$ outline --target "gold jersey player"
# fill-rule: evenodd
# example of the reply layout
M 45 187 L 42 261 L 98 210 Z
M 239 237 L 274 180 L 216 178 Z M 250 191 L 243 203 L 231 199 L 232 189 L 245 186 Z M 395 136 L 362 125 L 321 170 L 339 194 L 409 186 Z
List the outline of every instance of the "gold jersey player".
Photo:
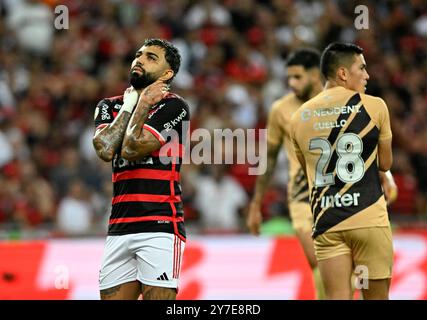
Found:
M 323 51 L 321 59 L 321 71 L 326 79 L 325 90 L 301 106 L 292 117 L 291 134 L 296 154 L 307 175 L 310 191 L 310 199 L 314 222 L 313 235 L 316 256 L 328 299 L 351 299 L 352 295 L 351 275 L 356 271 L 362 278 L 360 284 L 364 299 L 388 299 L 393 257 L 392 238 L 385 198 L 381 186 L 381 179 L 385 179 L 385 172 L 389 170 L 392 164 L 392 153 L 391 146 L 392 134 L 387 106 L 381 98 L 364 94 L 366 85 L 369 78 L 363 53 L 363 49 L 353 44 L 332 43 Z
M 265 173 L 257 178 L 255 192 L 251 203 L 247 220 L 248 227 L 253 234 L 259 234 L 260 225 L 262 221 L 261 210 L 262 199 L 276 165 L 278 155 L 282 146 L 285 151 L 289 162 L 288 205 L 293 227 L 300 242 L 308 262 L 313 272 L 315 285 L 318 299 L 324 299 L 324 292 L 316 261 L 311 233 L 313 221 L 309 201 L 309 195 L 308 184 L 303 171 L 294 152 L 290 137 L 290 122 L 292 114 L 306 101 L 318 94 L 323 88 L 322 78 L 319 67 L 320 61 L 320 53 L 311 49 L 300 49 L 290 54 L 286 62 L 288 79 L 288 84 L 292 92 L 275 101 L 270 112 L 267 127 L 267 169 Z

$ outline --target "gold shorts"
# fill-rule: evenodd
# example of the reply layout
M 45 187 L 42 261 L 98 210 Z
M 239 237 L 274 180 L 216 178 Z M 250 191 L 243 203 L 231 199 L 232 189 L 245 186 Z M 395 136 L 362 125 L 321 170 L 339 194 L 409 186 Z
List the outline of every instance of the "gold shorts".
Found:
M 392 274 L 393 256 L 392 234 L 390 226 L 386 227 L 371 227 L 331 232 L 327 232 L 318 236 L 314 240 L 315 254 L 318 261 L 335 257 L 340 255 L 347 254 L 352 256 L 355 270 L 362 270 L 363 267 L 368 273 L 367 278 L 372 280 L 379 279 L 384 279 L 391 278 Z
M 289 211 L 292 223 L 293 228 L 294 230 L 310 232 L 311 234 L 313 222 L 313 216 L 312 216 L 310 204 L 306 202 L 293 201 L 289 203 Z

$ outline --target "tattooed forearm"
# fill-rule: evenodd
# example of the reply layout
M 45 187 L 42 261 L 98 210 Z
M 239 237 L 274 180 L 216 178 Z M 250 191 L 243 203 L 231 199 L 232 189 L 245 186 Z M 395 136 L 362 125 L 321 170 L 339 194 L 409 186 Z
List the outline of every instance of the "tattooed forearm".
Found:
M 254 198 L 256 202 L 261 202 L 269 183 L 276 166 L 278 154 L 280 150 L 280 145 L 276 145 L 268 144 L 267 151 L 267 168 L 265 173 L 257 178 Z
M 124 113 L 119 114 L 115 120 L 108 126 L 102 129 L 96 133 L 93 139 L 93 144 L 97 154 L 102 160 L 107 161 L 111 161 L 113 157 L 115 152 L 122 142 L 128 122 L 131 117 L 131 114 L 127 112 L 122 112 Z
M 131 117 L 124 135 L 122 149 L 122 156 L 129 160 L 133 160 L 141 154 L 140 150 L 139 150 L 142 145 L 143 139 L 142 128 L 144 124 L 147 119 L 150 106 L 144 103 L 139 103 Z

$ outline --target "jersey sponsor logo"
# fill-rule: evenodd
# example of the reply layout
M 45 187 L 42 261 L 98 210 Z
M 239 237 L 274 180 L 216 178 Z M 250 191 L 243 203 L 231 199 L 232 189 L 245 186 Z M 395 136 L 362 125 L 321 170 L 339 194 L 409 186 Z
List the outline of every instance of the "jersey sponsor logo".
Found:
M 347 106 L 342 106 L 326 108 L 322 108 L 313 110 L 313 116 L 316 117 L 322 117 L 341 114 L 358 113 L 360 112 L 360 105 L 351 105 Z
M 340 207 L 344 207 L 357 206 L 359 205 L 359 201 L 360 193 L 358 192 L 356 193 L 345 193 L 341 195 L 340 194 L 330 195 L 326 195 L 321 198 L 321 208 Z
M 155 114 L 165 106 L 165 103 L 160 104 L 157 108 L 156 106 L 153 110 L 153 111 L 150 112 L 148 116 L 148 119 L 151 119 L 153 116 Z
M 301 115 L 301 119 L 302 121 L 306 121 L 310 119 L 312 117 L 323 117 L 337 115 L 355 113 L 359 113 L 360 111 L 361 106 L 359 105 L 348 105 L 346 106 L 341 106 L 326 108 L 321 108 L 312 110 L 308 109 L 306 109 L 302 110 Z M 330 127 L 328 128 L 332 128 L 334 127 Z M 342 124 L 341 127 L 343 126 Z
M 164 127 L 167 133 L 169 131 L 174 127 L 180 122 L 181 122 L 186 115 L 187 115 L 187 111 L 184 109 L 182 109 L 182 112 L 174 119 L 164 124 Z
M 121 168 L 129 166 L 132 167 L 141 164 L 153 164 L 153 160 L 152 157 L 147 157 L 134 161 L 129 161 L 121 157 L 119 157 L 116 153 L 116 155 L 113 160 L 112 164 L 114 168 Z
M 111 118 L 110 113 L 109 115 L 108 110 L 109 106 L 107 104 L 103 104 L 101 107 L 101 120 L 110 120 Z

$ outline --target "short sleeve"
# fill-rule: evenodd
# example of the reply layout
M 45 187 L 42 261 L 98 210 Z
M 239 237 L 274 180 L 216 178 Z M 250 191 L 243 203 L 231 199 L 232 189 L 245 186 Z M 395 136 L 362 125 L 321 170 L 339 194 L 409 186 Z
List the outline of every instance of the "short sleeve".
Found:
M 175 130 L 180 138 L 180 140 L 182 139 L 185 122 L 188 122 L 190 118 L 189 109 L 186 103 L 182 100 L 178 98 L 170 98 L 159 104 L 159 106 L 150 113 L 145 123 L 143 128 L 153 134 L 163 146 L 167 141 L 167 137 L 170 136 L 170 131 Z
M 94 117 L 94 121 L 95 129 L 98 129 L 108 125 L 110 123 L 114 120 L 113 110 L 113 106 L 111 102 L 106 99 L 102 99 L 97 105 L 95 109 Z
M 280 122 L 280 115 L 278 111 L 277 104 L 275 103 L 272 108 L 270 112 L 268 117 L 267 130 L 267 142 L 270 144 L 276 145 L 280 145 L 282 142 L 283 136 L 284 134 L 283 129 Z
M 379 102 L 381 106 L 380 110 L 381 110 L 378 115 L 379 130 L 380 130 L 379 140 L 384 140 L 391 139 L 392 137 L 392 133 L 391 129 L 390 118 L 388 108 L 385 102 L 380 98 L 379 97 Z
M 290 139 L 294 149 L 294 152 L 297 154 L 302 154 L 302 152 L 297 141 L 296 134 L 297 130 L 298 118 L 297 113 L 298 112 L 294 113 L 291 119 L 290 134 Z

